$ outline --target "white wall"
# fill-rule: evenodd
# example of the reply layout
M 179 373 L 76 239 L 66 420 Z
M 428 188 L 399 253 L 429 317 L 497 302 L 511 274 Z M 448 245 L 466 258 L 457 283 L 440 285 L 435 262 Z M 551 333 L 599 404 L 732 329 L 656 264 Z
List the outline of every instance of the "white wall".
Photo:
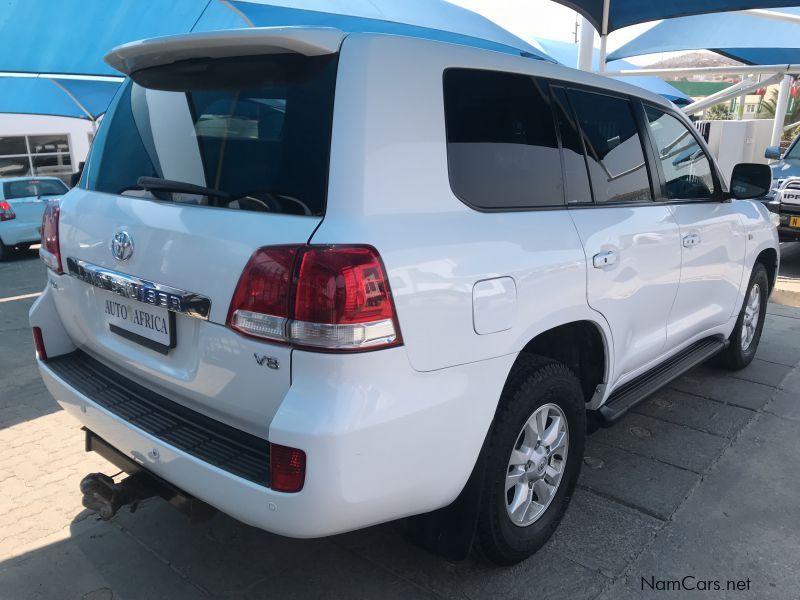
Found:
M 729 178 L 735 164 L 742 162 L 750 162 L 767 164 L 768 162 L 764 157 L 764 151 L 770 143 L 772 124 L 772 120 L 760 119 L 753 119 L 740 121 L 711 121 L 708 144 L 711 151 L 715 156 L 724 175 Z
M 85 160 L 89 149 L 89 137 L 93 131 L 91 122 L 86 119 L 38 115 L 16 114 L 0 114 L 0 137 L 19 135 L 58 134 L 68 134 L 71 154 L 71 160 L 73 171 L 77 171 L 79 163 Z

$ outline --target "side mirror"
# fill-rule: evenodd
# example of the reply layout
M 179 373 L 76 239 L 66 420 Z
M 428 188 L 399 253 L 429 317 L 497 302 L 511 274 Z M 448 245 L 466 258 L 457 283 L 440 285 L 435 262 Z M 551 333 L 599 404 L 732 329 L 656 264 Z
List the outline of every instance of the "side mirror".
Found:
M 774 146 L 770 146 L 765 149 L 764 156 L 765 158 L 773 160 L 777 160 L 781 159 L 781 152 L 780 147 Z
M 757 198 L 765 196 L 770 190 L 772 182 L 772 172 L 769 166 L 763 164 L 747 163 L 740 163 L 735 166 L 731 176 L 730 195 L 735 198 L 740 199 Z

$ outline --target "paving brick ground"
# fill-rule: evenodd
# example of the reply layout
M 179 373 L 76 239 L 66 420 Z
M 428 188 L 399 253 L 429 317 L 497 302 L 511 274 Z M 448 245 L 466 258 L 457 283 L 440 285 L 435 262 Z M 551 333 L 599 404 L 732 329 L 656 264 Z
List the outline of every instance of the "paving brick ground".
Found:
M 477 559 L 454 565 L 406 543 L 392 524 L 322 540 L 288 540 L 249 527 L 221 514 L 197 526 L 160 501 L 147 501 L 134 515 L 124 511 L 107 524 L 81 507 L 78 483 L 83 474 L 99 470 L 111 474 L 115 470 L 97 456 L 85 453 L 79 425 L 63 413 L 49 396 L 36 373 L 26 315 L 33 299 L 1 300 L 39 290 L 44 271 L 32 253 L 0 267 L 0 599 L 221 598 L 635 598 L 644 595 L 642 577 L 679 579 L 685 576 L 751 580 L 749 598 L 800 598 L 800 476 L 800 369 L 800 310 L 772 304 L 756 362 L 735 375 L 703 366 L 647 400 L 616 426 L 591 436 L 576 496 L 565 520 L 550 543 L 534 557 L 512 569 L 496 569 Z M 742 592 L 716 592 L 655 593 L 655 597 L 742 597 Z

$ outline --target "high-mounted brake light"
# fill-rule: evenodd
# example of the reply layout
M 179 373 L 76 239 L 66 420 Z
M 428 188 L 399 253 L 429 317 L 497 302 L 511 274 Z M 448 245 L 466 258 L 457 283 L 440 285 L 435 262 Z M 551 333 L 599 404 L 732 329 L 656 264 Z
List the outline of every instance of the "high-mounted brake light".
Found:
M 389 347 L 401 343 L 399 328 L 387 278 L 382 262 L 376 250 L 366 246 L 277 246 L 261 248 L 254 253 L 243 272 L 233 297 L 228 316 L 228 326 L 251 336 L 290 343 L 295 346 L 332 351 L 349 351 Z
M 5 199 L 0 202 L 0 222 L 9 221 L 15 219 L 16 215 L 9 203 Z
M 59 221 L 60 209 L 58 204 L 52 202 L 47 205 L 44 212 L 42 223 L 41 244 L 39 252 L 40 257 L 45 264 L 57 274 L 63 274 L 59 240 Z

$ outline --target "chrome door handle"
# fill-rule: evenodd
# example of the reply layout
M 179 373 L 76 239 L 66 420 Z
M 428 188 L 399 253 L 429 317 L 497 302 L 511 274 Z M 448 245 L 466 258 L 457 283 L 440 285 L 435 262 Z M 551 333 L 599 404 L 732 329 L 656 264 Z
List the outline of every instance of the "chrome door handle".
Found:
M 594 268 L 602 269 L 602 268 L 616 264 L 618 260 L 618 252 L 615 250 L 606 251 L 593 255 L 593 264 Z
M 683 246 L 687 248 L 695 246 L 700 243 L 700 238 L 699 234 L 693 233 L 684 236 L 682 240 Z

